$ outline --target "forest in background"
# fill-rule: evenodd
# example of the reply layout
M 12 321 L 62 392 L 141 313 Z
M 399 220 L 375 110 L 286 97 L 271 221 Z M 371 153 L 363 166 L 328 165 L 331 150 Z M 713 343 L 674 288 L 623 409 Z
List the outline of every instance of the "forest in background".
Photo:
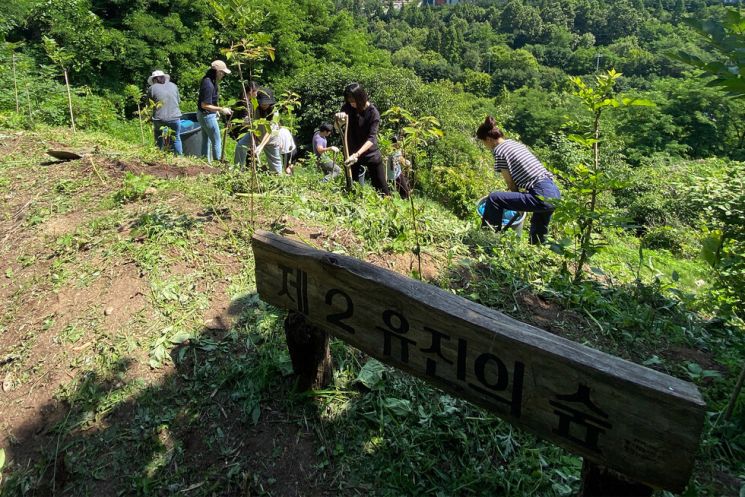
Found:
M 442 139 L 421 141 L 411 152 L 418 194 L 441 204 L 462 219 L 473 219 L 475 201 L 497 185 L 488 156 L 472 137 L 486 114 L 494 115 L 509 135 L 530 145 L 554 172 L 567 198 L 552 226 L 554 260 L 529 252 L 525 263 L 510 255 L 490 269 L 494 278 L 510 264 L 529 275 L 544 263 L 552 268 L 537 286 L 605 323 L 607 318 L 626 333 L 638 324 L 630 315 L 604 316 L 603 305 L 617 297 L 587 276 L 582 284 L 565 275 L 585 271 L 578 246 L 588 248 L 588 273 L 603 278 L 634 281 L 634 297 L 683 311 L 663 325 L 684 334 L 684 312 L 696 313 L 705 337 L 687 335 L 683 339 L 705 349 L 728 345 L 719 360 L 730 372 L 706 394 L 713 415 L 729 409 L 743 354 L 745 275 L 745 165 L 745 105 L 711 82 L 717 66 L 726 73 L 743 66 L 742 58 L 724 62 L 697 27 L 702 22 L 726 23 L 741 8 L 740 3 L 674 0 L 464 1 L 455 6 L 421 7 L 409 2 L 399 11 L 389 1 L 276 0 L 18 0 L 0 5 L 0 128 L 37 130 L 71 123 L 61 66 L 49 57 L 48 40 L 55 40 L 69 72 L 73 111 L 78 129 L 134 138 L 138 97 L 153 69 L 163 69 L 180 88 L 184 111 L 195 110 L 198 85 L 211 59 L 225 58 L 225 50 L 244 37 L 274 48 L 274 58 L 258 58 L 250 64 L 255 79 L 280 94 L 293 91 L 300 100 L 292 122 L 298 144 L 307 147 L 314 129 L 340 108 L 342 88 L 351 81 L 361 81 L 382 113 L 400 107 L 416 116 L 433 116 L 443 131 Z M 729 438 L 718 456 L 734 475 L 742 471 L 744 419 L 741 400 L 737 416 L 722 428 Z M 587 88 L 600 92 L 603 83 L 608 86 L 599 130 L 602 146 L 596 170 L 592 170 L 592 103 L 588 111 Z M 645 251 L 666 254 L 673 269 L 645 284 L 639 276 L 647 263 Z M 241 92 L 236 71 L 221 84 L 221 99 L 230 104 Z M 381 140 L 385 153 L 400 125 L 385 116 Z M 677 264 L 706 268 L 706 282 L 679 270 Z M 726 29 L 742 37 L 745 28 L 740 17 Z M 684 371 L 683 378 L 703 381 L 703 371 Z M 626 250 L 615 270 L 605 267 L 611 258 Z M 583 240 L 582 229 L 590 218 L 595 223 L 591 234 Z M 588 190 L 597 202 L 596 211 L 587 211 Z M 693 67 L 690 58 L 709 64 L 707 72 Z M 475 297 L 488 304 L 491 298 L 487 289 Z

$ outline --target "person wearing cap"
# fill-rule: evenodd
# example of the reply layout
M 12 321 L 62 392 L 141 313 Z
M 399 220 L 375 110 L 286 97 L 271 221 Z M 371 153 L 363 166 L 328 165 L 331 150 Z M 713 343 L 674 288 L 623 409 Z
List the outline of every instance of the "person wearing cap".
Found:
M 211 63 L 210 68 L 202 79 L 199 92 L 197 110 L 197 118 L 201 128 L 202 136 L 202 155 L 207 157 L 210 164 L 213 157 L 217 160 L 221 158 L 222 145 L 218 120 L 218 114 L 229 116 L 233 113 L 230 108 L 218 106 L 219 96 L 218 82 L 226 75 L 231 73 L 224 61 L 216 60 Z
M 275 101 L 272 91 L 268 88 L 261 87 L 256 90 L 256 98 L 258 106 L 255 113 L 255 119 L 268 121 L 257 127 L 256 138 L 259 142 L 255 150 L 255 156 L 258 157 L 265 152 L 269 170 L 281 175 L 284 169 L 280 147 L 280 134 L 279 113 L 274 109 Z M 248 133 L 237 141 L 235 162 L 240 165 L 245 164 L 246 157 L 251 138 Z
M 153 116 L 154 135 L 157 146 L 162 150 L 164 145 L 164 128 L 169 128 L 174 131 L 174 136 L 172 145 L 176 154 L 183 155 L 183 151 L 181 139 L 180 120 L 182 114 L 180 108 L 180 96 L 177 86 L 171 81 L 169 75 L 160 70 L 155 70 L 148 79 L 149 87 L 147 93 L 148 98 L 157 103 Z

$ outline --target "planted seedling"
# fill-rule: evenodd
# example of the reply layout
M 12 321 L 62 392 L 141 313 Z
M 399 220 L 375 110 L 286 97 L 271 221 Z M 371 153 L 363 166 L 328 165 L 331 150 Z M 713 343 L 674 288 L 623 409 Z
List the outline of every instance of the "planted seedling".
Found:
M 139 123 L 141 138 L 141 142 L 143 146 L 145 143 L 141 104 L 144 98 L 144 95 L 136 85 L 130 84 L 125 87 L 124 91 L 126 98 L 131 100 L 135 102 L 138 110 L 137 111 Z
M 61 68 L 63 72 L 67 91 L 68 101 L 71 123 L 71 127 L 74 134 L 76 130 L 74 117 L 69 80 L 68 75 L 68 69 L 75 56 L 64 48 L 59 46 L 57 42 L 52 38 L 43 35 L 44 48 L 47 54 L 52 61 Z
M 395 127 L 399 129 L 402 136 L 401 145 L 402 157 L 410 156 L 411 169 L 406 172 L 411 180 L 409 199 L 411 213 L 415 236 L 415 247 L 414 252 L 417 257 L 418 267 L 417 278 L 422 278 L 420 237 L 418 227 L 418 222 L 413 195 L 415 177 L 414 170 L 417 159 L 422 155 L 424 147 L 430 142 L 440 138 L 443 136 L 439 121 L 433 116 L 416 117 L 410 112 L 398 106 L 394 106 L 382 115 L 388 118 Z M 406 168 L 405 164 L 401 166 Z

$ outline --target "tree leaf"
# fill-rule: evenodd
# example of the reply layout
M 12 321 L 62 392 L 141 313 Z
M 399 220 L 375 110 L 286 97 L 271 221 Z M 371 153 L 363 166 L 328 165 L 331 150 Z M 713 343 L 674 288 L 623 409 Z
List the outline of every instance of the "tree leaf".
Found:
M 383 406 L 388 409 L 394 414 L 398 416 L 405 416 L 411 413 L 412 409 L 411 403 L 408 399 L 386 398 L 383 402 Z
M 385 365 L 374 359 L 370 359 L 361 369 L 356 379 L 358 381 L 371 390 L 378 388 L 382 383 L 383 375 L 385 371 Z

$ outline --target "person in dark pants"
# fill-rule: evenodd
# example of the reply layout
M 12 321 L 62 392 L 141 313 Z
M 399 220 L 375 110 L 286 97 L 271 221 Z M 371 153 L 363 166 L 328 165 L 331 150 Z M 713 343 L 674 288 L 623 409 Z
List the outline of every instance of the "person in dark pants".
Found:
M 183 155 L 183 149 L 180 134 L 181 136 L 180 120 L 182 114 L 180 108 L 180 97 L 178 88 L 170 79 L 169 75 L 160 70 L 155 70 L 148 79 L 149 88 L 147 94 L 149 98 L 158 104 L 155 109 L 153 116 L 154 132 L 157 146 L 162 150 L 164 147 L 164 127 L 170 128 L 173 132 L 173 137 L 171 141 L 173 149 L 177 155 Z
M 370 177 L 372 184 L 378 192 L 386 196 L 391 195 L 386 180 L 386 172 L 378 146 L 377 137 L 380 121 L 380 114 L 376 107 L 370 103 L 366 92 L 359 83 L 351 83 L 344 90 L 345 103 L 335 117 L 338 124 L 347 121 L 348 131 L 347 141 L 350 154 L 345 164 L 351 166 L 352 175 L 360 184 L 364 184 L 365 173 Z
M 531 152 L 525 145 L 510 139 L 505 139 L 504 134 L 497 126 L 493 117 L 487 116 L 484 122 L 479 126 L 476 135 L 494 154 L 496 171 L 501 173 L 510 190 L 509 192 L 494 191 L 490 194 L 486 203 L 481 226 L 490 226 L 497 231 L 501 230 L 503 213 L 505 209 L 532 213 L 530 232 L 530 240 L 532 244 L 544 243 L 549 223 L 555 207 L 548 201 L 561 198 L 560 192 L 553 180 L 553 176 Z
M 341 169 L 336 165 L 331 157 L 330 158 L 327 152 L 338 153 L 339 149 L 334 146 L 327 146 L 328 137 L 332 134 L 333 129 L 330 123 L 322 123 L 317 132 L 313 135 L 312 142 L 312 149 L 315 154 L 317 163 L 319 167 L 325 174 L 322 182 L 327 182 L 333 179 L 340 173 Z

